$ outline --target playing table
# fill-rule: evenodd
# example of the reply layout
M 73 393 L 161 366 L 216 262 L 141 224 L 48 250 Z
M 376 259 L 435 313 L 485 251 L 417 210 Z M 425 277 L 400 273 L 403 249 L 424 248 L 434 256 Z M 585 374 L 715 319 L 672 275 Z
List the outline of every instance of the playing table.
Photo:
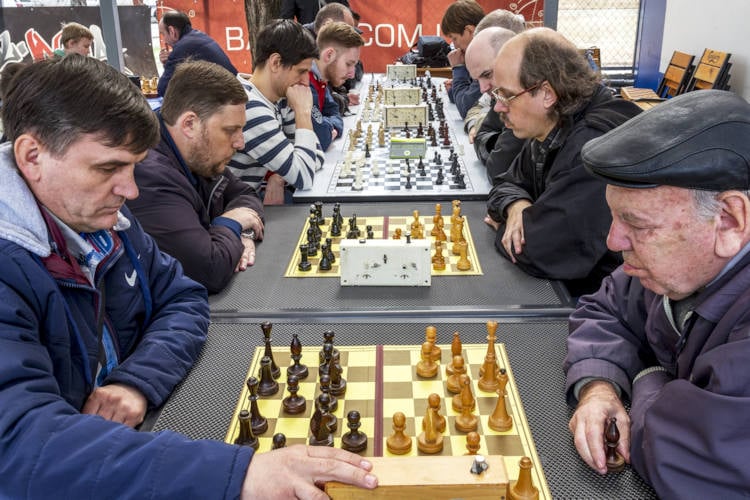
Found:
M 543 470 L 552 498 L 657 499 L 655 494 L 628 466 L 623 472 L 601 476 L 592 471 L 576 454 L 567 425 L 571 412 L 565 403 L 562 363 L 565 354 L 566 322 L 559 320 L 502 319 L 497 331 L 497 342 L 504 344 L 538 455 L 538 462 Z M 234 410 L 256 347 L 262 345 L 262 333 L 257 321 L 234 322 L 215 322 L 210 326 L 208 341 L 196 365 L 185 381 L 178 387 L 162 409 L 149 415 L 143 427 L 150 430 L 175 430 L 196 439 L 224 440 L 231 423 Z M 306 342 L 319 338 L 324 330 L 335 330 L 337 345 L 418 344 L 424 340 L 425 323 L 383 319 L 377 322 L 361 323 L 274 323 L 273 328 L 273 344 L 282 350 L 290 344 L 292 334 L 297 334 Z M 438 342 L 447 344 L 453 331 L 460 331 L 463 342 L 480 344 L 486 341 L 487 332 L 484 319 L 468 319 L 458 322 L 429 321 L 438 329 Z

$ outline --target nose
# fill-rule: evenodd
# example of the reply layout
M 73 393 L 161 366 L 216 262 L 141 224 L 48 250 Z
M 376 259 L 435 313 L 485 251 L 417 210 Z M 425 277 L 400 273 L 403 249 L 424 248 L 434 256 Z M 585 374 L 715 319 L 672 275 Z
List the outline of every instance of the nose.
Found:
M 303 73 L 305 74 L 300 75 L 300 77 L 298 81 L 299 84 L 305 85 L 309 85 L 309 73 L 307 72 Z
M 477 81 L 479 82 L 480 90 L 482 93 L 486 93 L 490 91 L 492 87 L 491 82 L 482 78 L 481 78 Z
M 239 131 L 239 132 L 235 134 L 232 141 L 232 145 L 235 150 L 239 150 L 243 149 L 245 145 L 244 141 L 244 137 L 242 131 Z
M 612 221 L 608 234 L 606 242 L 607 246 L 610 250 L 615 252 L 622 251 L 627 251 L 631 249 L 630 241 L 625 232 L 623 225 L 615 220 Z
M 509 109 L 509 107 L 504 103 L 499 100 L 496 100 L 493 110 L 499 113 L 506 113 Z
M 134 165 L 130 165 L 129 168 L 125 169 L 122 174 L 116 181 L 113 188 L 113 192 L 115 195 L 123 197 L 127 200 L 131 200 L 138 197 L 139 191 L 134 179 Z

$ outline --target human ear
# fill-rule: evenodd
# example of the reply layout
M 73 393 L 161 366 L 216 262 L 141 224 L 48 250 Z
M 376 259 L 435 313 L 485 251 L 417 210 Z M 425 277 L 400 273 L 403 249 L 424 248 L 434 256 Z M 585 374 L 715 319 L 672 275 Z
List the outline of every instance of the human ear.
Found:
M 15 159 L 19 169 L 25 179 L 31 183 L 38 181 L 41 176 L 41 165 L 39 159 L 39 155 L 43 147 L 36 138 L 30 134 L 21 134 L 14 142 L 13 147 Z
M 715 252 L 719 257 L 730 258 L 737 254 L 750 240 L 750 199 L 743 193 L 739 191 L 726 191 L 719 194 L 717 198 L 721 203 L 722 208 L 719 214 L 719 220 L 716 229 L 717 234 L 715 246 Z
M 196 138 L 199 132 L 200 118 L 192 111 L 186 111 L 178 117 L 176 125 L 177 124 L 178 129 L 183 136 L 188 139 L 192 139 Z

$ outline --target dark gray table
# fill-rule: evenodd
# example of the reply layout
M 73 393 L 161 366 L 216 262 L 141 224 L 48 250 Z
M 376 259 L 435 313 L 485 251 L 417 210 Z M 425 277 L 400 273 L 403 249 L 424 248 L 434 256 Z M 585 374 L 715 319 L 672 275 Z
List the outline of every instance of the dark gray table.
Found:
M 568 317 L 571 304 L 567 291 L 560 283 L 531 277 L 500 256 L 494 247 L 495 232 L 484 223 L 485 203 L 476 201 L 462 203 L 462 212 L 467 218 L 484 275 L 478 276 L 453 276 L 433 277 L 431 287 L 341 287 L 338 278 L 284 278 L 284 273 L 294 251 L 309 211 L 309 205 L 269 207 L 266 212 L 266 239 L 258 246 L 255 266 L 235 276 L 227 289 L 209 298 L 213 319 L 226 319 L 253 316 L 267 319 L 280 318 L 287 320 L 331 317 L 338 319 L 365 316 L 371 318 L 386 315 L 459 317 L 466 316 L 549 316 Z M 406 216 L 416 209 L 422 214 L 434 214 L 435 203 L 342 203 L 342 215 L 346 218 L 355 213 L 360 217 L 377 215 Z M 324 215 L 330 216 L 334 204 L 328 203 L 323 207 Z
M 571 499 L 655 499 L 657 495 L 628 467 L 622 473 L 600 476 L 587 467 L 575 451 L 567 425 L 570 414 L 563 397 L 564 377 L 561 367 L 565 353 L 566 321 L 518 320 L 502 319 L 498 331 L 498 342 L 505 343 L 509 359 L 521 397 L 540 460 L 553 497 Z M 213 323 L 210 328 L 208 341 L 197 363 L 188 377 L 177 389 L 160 412 L 151 414 L 144 425 L 145 429 L 178 431 L 193 438 L 223 440 L 234 410 L 255 347 L 261 343 L 262 334 L 257 322 Z M 424 326 L 434 324 L 438 330 L 438 342 L 448 344 L 452 331 L 460 331 L 464 343 L 485 343 L 486 329 L 483 319 L 473 318 L 455 324 L 438 321 L 407 323 L 402 322 L 354 323 L 274 323 L 273 330 L 274 346 L 289 346 L 292 333 L 297 333 L 306 345 L 320 344 L 323 330 L 335 330 L 337 345 L 378 344 L 420 344 L 424 339 Z

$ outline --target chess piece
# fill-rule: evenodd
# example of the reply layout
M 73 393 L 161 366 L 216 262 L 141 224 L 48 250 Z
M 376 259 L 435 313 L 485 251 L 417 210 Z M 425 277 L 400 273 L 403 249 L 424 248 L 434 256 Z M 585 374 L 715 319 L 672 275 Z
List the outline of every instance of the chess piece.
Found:
M 271 336 L 272 324 L 267 321 L 260 324 L 264 337 L 265 348 L 264 349 L 264 357 L 268 357 L 271 362 L 271 367 L 272 375 L 274 379 L 278 379 L 281 374 L 281 370 L 276 364 L 273 355 L 271 344 L 272 341 Z
M 345 395 L 347 387 L 347 381 L 342 377 L 343 367 L 341 366 L 338 351 L 332 358 L 331 364 L 329 369 L 331 380 L 330 391 L 334 396 L 341 397 Z
M 374 239 L 374 235 L 373 226 L 371 225 L 366 225 L 366 229 L 367 239 Z
M 405 189 L 412 189 L 411 178 L 411 176 L 407 174 L 406 179 Z
M 330 233 L 332 237 L 337 237 L 341 236 L 341 224 L 338 219 L 334 219 L 331 225 Z
M 461 400 L 461 413 L 455 418 L 455 428 L 461 432 L 465 432 L 476 431 L 478 427 L 478 417 L 472 413 L 476 403 L 471 390 L 471 383 L 468 377 L 465 376 L 461 378 L 462 386 L 462 390 L 460 394 Z
M 432 259 L 432 264 L 433 270 L 438 271 L 442 271 L 446 269 L 446 265 L 445 258 L 443 254 L 443 245 L 441 241 L 435 241 L 435 253 Z
M 432 378 L 436 376 L 439 368 L 439 365 L 434 362 L 432 355 L 432 344 L 429 342 L 423 342 L 421 350 L 421 360 L 417 363 L 416 372 L 419 377 L 428 378 Z
M 430 325 L 425 328 L 425 341 L 432 343 L 432 357 L 434 362 L 439 363 L 441 359 L 441 350 L 437 343 L 437 332 L 436 327 Z
M 299 381 L 304 379 L 309 375 L 309 371 L 306 365 L 300 363 L 302 356 L 302 346 L 297 334 L 295 332 L 292 336 L 292 340 L 290 346 L 291 359 L 293 360 L 293 364 L 287 368 L 287 376 L 294 375 Z
M 387 438 L 386 443 L 387 448 L 390 453 L 398 455 L 402 455 L 410 452 L 412 448 L 412 441 L 410 437 L 405 434 L 406 422 L 405 415 L 401 412 L 397 412 L 393 414 L 392 423 L 393 433 Z
M 495 370 L 496 366 L 496 358 L 494 350 L 488 351 L 485 356 L 483 366 L 483 370 L 481 370 L 481 375 L 478 384 L 479 389 L 486 392 L 495 392 L 499 385 Z
M 505 397 L 506 393 L 507 379 L 507 374 L 505 369 L 501 369 L 498 375 L 498 387 L 496 391 L 498 397 L 495 408 L 490 416 L 488 420 L 488 424 L 491 429 L 500 432 L 504 432 L 510 430 L 512 427 L 512 419 L 507 410 L 507 406 Z
M 313 257 L 317 256 L 318 251 L 318 247 L 316 242 L 315 233 L 313 227 L 308 227 L 307 232 L 307 253 L 309 257 Z
M 291 374 L 287 379 L 287 389 L 291 395 L 285 397 L 282 401 L 283 412 L 291 415 L 302 413 L 306 410 L 306 399 L 302 396 L 298 396 L 299 384 L 297 377 Z
M 311 271 L 312 266 L 308 258 L 308 244 L 302 244 L 299 248 L 301 259 L 298 265 L 298 269 L 303 272 Z
M 471 269 L 471 263 L 467 256 L 468 252 L 468 244 L 465 240 L 461 240 L 454 244 L 454 248 L 457 247 L 459 252 L 459 259 L 456 265 L 457 269 L 463 271 L 467 271 Z
M 239 424 L 239 434 L 234 443 L 243 446 L 249 446 L 257 450 L 259 445 L 258 438 L 253 433 L 251 425 L 251 418 L 250 413 L 246 410 L 241 410 L 238 416 Z
M 445 242 L 447 239 L 444 229 L 444 222 L 442 216 L 439 216 L 434 222 L 433 230 L 436 241 Z
M 488 343 L 487 350 L 488 356 L 490 352 L 494 355 L 495 351 L 496 330 L 499 324 L 495 321 L 489 321 L 486 323 L 487 333 L 488 331 L 487 339 Z M 480 369 L 480 376 L 483 375 L 485 366 L 484 363 Z M 497 372 L 498 368 L 497 362 L 495 365 L 495 372 Z
M 253 430 L 253 434 L 256 436 L 260 435 L 266 432 L 268 428 L 268 420 L 260 413 L 257 401 L 258 401 L 258 392 L 259 380 L 255 377 L 249 377 L 246 383 L 249 393 L 248 397 L 250 404 L 251 425 Z
M 470 404 L 470 410 L 475 410 L 476 402 L 471 394 L 469 374 L 463 374 L 459 376 L 459 382 L 460 392 L 452 397 L 452 407 L 454 411 L 461 412 L 465 402 Z M 472 397 L 470 398 L 465 395 L 467 387 L 468 383 L 468 395 Z
M 328 258 L 329 260 L 332 264 L 336 262 L 335 254 L 334 253 L 332 249 L 332 238 L 326 238 L 325 241 L 327 246 Z
M 258 394 L 262 396 L 268 396 L 275 395 L 279 389 L 279 385 L 273 377 L 272 372 L 271 359 L 267 356 L 263 356 L 261 359 L 261 364 L 259 374 L 260 381 L 258 387 Z
M 322 394 L 328 394 L 329 398 L 328 397 L 329 401 L 328 405 L 331 412 L 335 412 L 338 408 L 338 398 L 334 396 L 331 392 L 331 377 L 327 374 L 322 374 L 319 379 L 319 387 Z
M 330 365 L 332 361 L 333 357 L 333 346 L 332 342 L 327 341 L 323 343 L 323 347 L 319 354 L 319 376 L 326 375 L 330 373 Z
M 276 433 L 272 438 L 272 450 L 284 448 L 286 447 L 286 436 L 282 433 Z
M 324 364 L 326 361 L 326 359 L 332 359 L 335 357 L 339 357 L 340 355 L 339 351 L 334 347 L 335 332 L 331 330 L 323 331 L 323 345 L 319 353 L 319 364 Z M 330 346 L 325 345 L 330 343 Z M 325 372 L 327 374 L 327 368 Z M 323 371 L 319 372 L 323 374 Z
M 402 231 L 401 228 L 396 228 L 394 231 L 392 238 L 392 239 L 396 240 L 400 240 L 402 235 Z
M 619 430 L 617 426 L 615 417 L 609 418 L 605 432 L 606 456 L 606 465 L 609 472 L 619 472 L 623 470 L 625 466 L 625 462 L 623 456 L 616 450 L 619 443 L 620 435 Z
M 360 420 L 360 413 L 356 410 L 348 411 L 347 418 L 347 426 L 350 430 L 342 436 L 342 449 L 355 453 L 359 453 L 363 451 L 367 448 L 367 437 L 363 432 L 359 431 L 361 425 Z
M 533 484 L 531 474 L 531 469 L 533 465 L 529 457 L 523 456 L 519 463 L 520 469 L 518 479 L 509 481 L 507 495 L 507 500 L 538 500 L 539 496 L 539 491 Z
M 480 448 L 480 436 L 476 431 L 472 431 L 467 434 L 466 439 L 466 445 L 467 451 L 466 455 L 476 455 Z
M 451 394 L 457 394 L 461 392 L 460 376 L 466 374 L 465 360 L 460 353 L 452 358 L 452 373 L 447 377 L 446 388 Z
M 424 239 L 423 232 L 423 226 L 420 221 L 419 211 L 414 209 L 413 214 L 414 219 L 410 226 L 411 230 L 411 237 L 414 239 Z
M 439 414 L 440 404 L 440 398 L 438 394 L 433 393 L 428 396 L 428 407 L 422 423 L 423 432 L 420 433 L 417 439 L 417 443 L 418 449 L 424 453 L 432 454 L 441 452 L 443 448 L 443 436 L 442 434 L 445 430 L 445 418 Z
M 456 356 L 461 356 L 462 352 L 462 345 L 459 332 L 454 332 L 452 341 L 451 346 L 451 362 L 446 367 L 446 374 L 451 375 L 454 369 L 453 365 L 453 361 Z
M 453 244 L 452 251 L 453 255 L 460 255 L 460 250 L 459 243 L 465 240 L 463 233 L 464 218 L 460 217 L 454 222 L 452 222 L 450 233 L 450 239 Z
M 318 265 L 319 270 L 324 271 L 328 271 L 332 269 L 332 265 L 329 256 L 329 249 L 326 243 L 321 245 L 321 258 Z
M 385 138 L 384 129 L 385 128 L 381 127 L 378 132 L 378 143 L 379 147 L 385 147 Z
M 336 417 L 331 413 L 327 405 L 320 404 L 321 408 L 318 418 L 315 422 L 315 426 L 313 429 L 313 424 L 311 421 L 311 430 L 312 434 L 308 441 L 309 445 L 314 446 L 333 446 L 333 434 L 335 430 Z
M 471 467 L 470 472 L 477 475 L 481 474 L 489 468 L 489 464 L 486 461 L 484 456 L 480 455 L 476 455 Z

